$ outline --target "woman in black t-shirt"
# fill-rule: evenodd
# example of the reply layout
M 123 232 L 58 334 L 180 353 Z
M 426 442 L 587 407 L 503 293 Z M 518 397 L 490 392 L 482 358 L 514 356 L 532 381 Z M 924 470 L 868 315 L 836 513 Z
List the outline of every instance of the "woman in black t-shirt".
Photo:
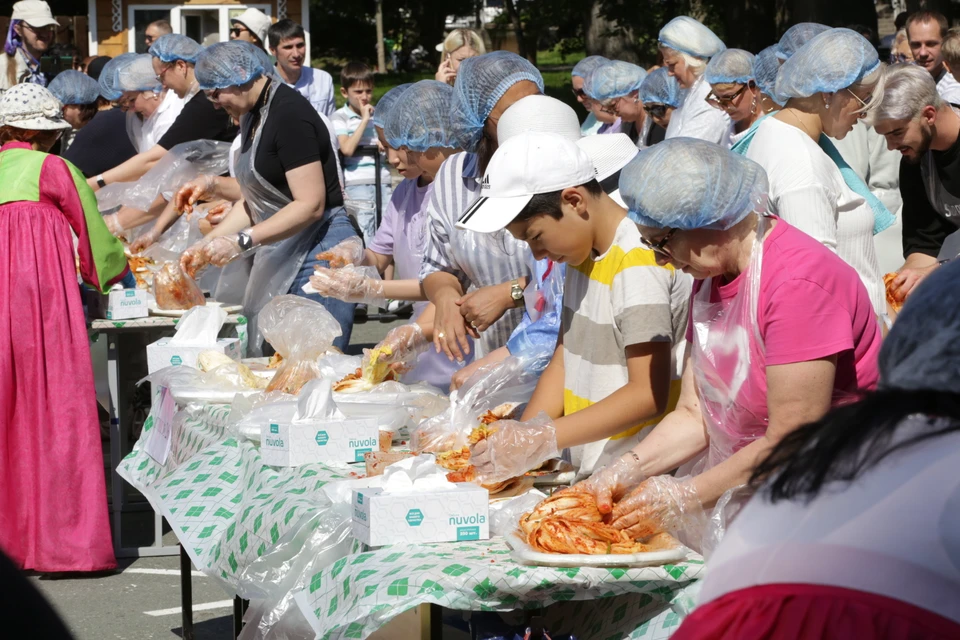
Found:
M 177 195 L 178 206 L 190 206 L 198 200 L 221 198 L 239 202 L 209 236 L 185 253 L 180 264 L 190 274 L 207 265 L 223 266 L 258 247 L 244 295 L 244 308 L 253 325 L 249 335 L 257 337 L 255 316 L 273 296 L 289 293 L 314 299 L 324 305 L 341 324 L 342 334 L 334 344 L 341 349 L 349 343 L 355 305 L 306 293 L 302 289 L 317 265 L 327 266 L 314 257 L 355 233 L 343 207 L 343 196 L 337 173 L 337 159 L 326 126 L 306 99 L 281 82 L 268 58 L 260 50 L 244 41 L 214 44 L 199 55 L 195 75 L 208 100 L 241 122 L 242 145 L 235 161 L 236 178 L 204 176 L 183 187 Z

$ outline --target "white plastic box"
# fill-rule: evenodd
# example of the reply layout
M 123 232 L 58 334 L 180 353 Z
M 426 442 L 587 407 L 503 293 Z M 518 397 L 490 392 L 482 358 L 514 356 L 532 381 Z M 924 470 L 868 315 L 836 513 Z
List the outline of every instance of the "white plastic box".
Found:
M 352 499 L 353 511 L 352 533 L 358 540 L 372 547 L 404 543 L 425 543 L 489 539 L 489 494 L 486 489 L 471 483 L 457 483 L 444 490 L 424 490 L 407 493 L 384 493 L 380 487 L 354 490 Z
M 149 313 L 148 308 L 148 299 L 149 295 L 146 291 L 137 289 L 123 289 L 121 290 L 112 290 L 108 293 L 105 317 L 109 320 L 123 320 L 147 317 Z
M 290 467 L 313 463 L 345 464 L 351 462 L 364 462 L 364 453 L 379 450 L 379 426 L 376 417 L 333 421 L 298 423 L 270 423 L 261 426 L 261 456 L 265 465 Z
M 220 352 L 237 361 L 241 360 L 241 348 L 239 338 L 219 338 L 215 343 L 200 345 L 183 345 L 171 344 L 171 337 L 165 337 L 147 346 L 148 372 L 152 374 L 160 369 L 171 366 L 188 366 L 196 368 L 199 354 L 209 350 Z

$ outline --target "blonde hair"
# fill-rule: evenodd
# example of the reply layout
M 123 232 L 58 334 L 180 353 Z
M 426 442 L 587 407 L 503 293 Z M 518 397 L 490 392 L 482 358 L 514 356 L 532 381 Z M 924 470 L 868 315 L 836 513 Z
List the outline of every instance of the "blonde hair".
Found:
M 478 54 L 476 55 L 482 55 L 486 53 L 485 46 L 481 37 L 475 31 L 468 29 L 453 29 L 446 37 L 443 43 L 443 54 L 450 54 L 464 46 L 468 46 Z
M 942 42 L 941 51 L 943 57 L 952 72 L 960 72 L 960 30 L 956 29 L 950 29 Z

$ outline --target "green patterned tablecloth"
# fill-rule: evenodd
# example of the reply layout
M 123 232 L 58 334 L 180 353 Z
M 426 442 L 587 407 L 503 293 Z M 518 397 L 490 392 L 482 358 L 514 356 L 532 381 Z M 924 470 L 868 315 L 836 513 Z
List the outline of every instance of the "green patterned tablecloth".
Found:
M 668 638 L 692 605 L 685 593 L 703 573 L 703 563 L 698 559 L 675 565 L 632 569 L 614 568 L 557 568 L 522 566 L 513 561 L 505 541 L 499 538 L 486 541 L 385 547 L 376 551 L 352 554 L 313 574 L 305 583 L 310 586 L 295 595 L 295 601 L 321 640 L 364 638 L 398 614 L 428 602 L 452 609 L 479 611 L 508 611 L 518 609 L 538 609 L 560 602 L 576 601 L 548 623 L 555 633 L 578 632 L 577 638 L 638 638 L 655 639 Z

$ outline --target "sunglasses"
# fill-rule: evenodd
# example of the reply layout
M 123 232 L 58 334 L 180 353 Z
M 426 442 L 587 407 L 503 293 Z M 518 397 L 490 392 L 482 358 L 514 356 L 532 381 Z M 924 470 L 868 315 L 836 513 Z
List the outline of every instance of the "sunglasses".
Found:
M 212 102 L 217 102 L 220 94 L 221 94 L 222 89 L 214 89 L 212 90 L 204 91 L 205 94 L 208 100 Z
M 724 109 L 730 106 L 734 106 L 735 101 L 746 91 L 750 84 L 745 84 L 736 92 L 733 95 L 725 97 L 717 96 L 712 92 L 705 98 L 706 102 L 712 107 L 720 109 Z
M 230 33 L 235 36 L 239 36 L 240 35 L 244 32 L 249 31 L 248 29 L 241 27 L 235 27 L 231 28 Z
M 655 118 L 662 118 L 665 116 L 667 109 L 667 105 L 661 104 L 651 104 L 643 106 L 644 110 L 650 115 Z
M 587 97 L 585 92 L 582 88 L 580 89 L 572 89 L 572 93 L 578 98 L 585 98 Z
M 658 255 L 668 259 L 673 257 L 667 248 L 667 244 L 678 230 L 677 228 L 671 228 L 658 242 L 652 243 L 641 236 L 641 244 L 646 248 Z

